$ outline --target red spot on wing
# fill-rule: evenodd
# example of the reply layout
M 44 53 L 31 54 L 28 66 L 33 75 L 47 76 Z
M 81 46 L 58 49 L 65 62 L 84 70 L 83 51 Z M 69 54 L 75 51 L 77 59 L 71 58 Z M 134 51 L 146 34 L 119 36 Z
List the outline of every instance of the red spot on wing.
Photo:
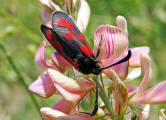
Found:
M 59 19 L 56 25 L 60 27 L 65 27 L 69 29 L 73 29 L 73 24 L 69 22 L 66 18 L 62 17 L 64 18 L 59 18 Z
M 53 38 L 52 37 L 50 33 L 50 32 L 47 31 L 46 34 L 49 40 Z
M 71 32 L 67 33 L 64 35 L 66 39 L 71 40 L 73 39 L 73 34 L 74 33 Z
M 55 47 L 55 44 L 53 38 L 52 40 L 52 36 L 50 32 L 48 31 L 46 31 L 46 35 L 51 44 L 51 45 Z
M 89 50 L 85 47 L 82 45 L 81 44 L 80 48 L 84 54 L 88 55 L 86 56 L 91 56 L 93 54 L 91 50 Z
M 84 36 L 83 38 L 82 34 L 77 34 L 76 37 L 80 40 L 84 40 Z
M 89 56 L 92 55 L 93 55 L 93 53 L 89 45 L 85 39 L 82 34 L 77 34 L 76 37 L 80 40 L 85 41 L 83 42 L 85 46 L 84 48 L 84 46 L 80 46 L 80 50 L 81 48 L 83 52 L 84 51 L 85 54 Z
M 68 58 L 69 62 L 77 69 L 78 69 L 78 65 L 70 58 Z
M 60 42 L 57 42 L 56 45 L 59 50 L 63 50 L 63 48 Z

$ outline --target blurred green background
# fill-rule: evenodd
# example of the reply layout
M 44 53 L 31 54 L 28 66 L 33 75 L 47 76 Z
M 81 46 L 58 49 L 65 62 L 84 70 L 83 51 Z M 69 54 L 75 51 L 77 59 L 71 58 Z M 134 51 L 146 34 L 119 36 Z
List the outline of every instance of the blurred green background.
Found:
M 87 31 L 85 35 L 89 40 L 90 45 L 93 46 L 93 36 L 97 27 L 102 24 L 111 24 L 115 25 L 115 19 L 117 15 L 123 15 L 127 19 L 129 35 L 130 47 L 143 46 L 148 46 L 151 48 L 150 55 L 152 59 L 153 71 L 153 79 L 151 85 L 152 86 L 161 81 L 166 79 L 166 13 L 166 0 L 101 0 L 87 0 L 91 8 L 91 15 L 90 22 L 88 26 Z M 34 63 L 34 55 L 36 51 L 43 39 L 40 29 L 40 26 L 42 23 L 39 16 L 41 10 L 43 6 L 36 0 L 1 0 L 0 5 L 0 42 L 2 42 L 10 53 L 17 66 L 24 76 L 28 85 L 31 83 L 40 75 L 40 71 L 37 68 Z M 31 100 L 24 89 L 22 85 L 19 81 L 17 76 L 8 62 L 3 52 L 0 49 L 0 120 L 40 120 L 40 117 L 37 112 Z M 48 99 L 43 99 L 36 96 L 36 98 L 41 105 L 42 106 L 50 106 L 55 104 L 55 99 L 52 97 Z M 154 112 L 161 108 L 165 107 L 163 104 L 158 107 L 152 107 L 152 111 Z M 151 119 L 156 119 L 155 117 L 151 117 Z

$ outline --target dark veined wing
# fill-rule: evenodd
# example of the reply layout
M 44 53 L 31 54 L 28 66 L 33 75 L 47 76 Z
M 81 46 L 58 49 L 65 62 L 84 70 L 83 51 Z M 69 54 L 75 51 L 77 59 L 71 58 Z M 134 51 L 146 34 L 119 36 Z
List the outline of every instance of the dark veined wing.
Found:
M 81 33 L 70 17 L 64 13 L 59 11 L 57 11 L 53 13 L 52 17 L 52 21 L 53 31 L 56 32 L 59 37 L 66 43 L 68 47 L 72 47 L 72 48 L 81 52 L 86 56 L 91 57 L 95 58 L 94 57 L 94 55 L 89 45 L 86 40 Z
M 60 54 L 77 69 L 78 67 L 78 66 L 75 62 L 74 60 L 77 56 L 79 52 L 80 51 L 71 48 L 67 45 L 68 44 L 64 42 L 66 41 L 64 41 L 58 36 L 56 32 L 52 31 L 54 30 L 44 25 L 41 25 L 41 29 L 43 33 L 46 38 L 50 43 L 58 52 Z

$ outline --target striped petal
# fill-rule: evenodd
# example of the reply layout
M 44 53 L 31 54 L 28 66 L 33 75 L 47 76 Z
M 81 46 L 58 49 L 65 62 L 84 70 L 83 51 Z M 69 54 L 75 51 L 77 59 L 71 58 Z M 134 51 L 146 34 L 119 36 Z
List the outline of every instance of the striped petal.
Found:
M 120 27 L 117 27 L 109 25 L 101 25 L 103 26 L 99 26 L 96 31 L 94 38 L 94 53 L 96 54 L 99 46 L 100 47 L 101 47 L 99 55 L 99 59 L 114 59 L 118 57 L 120 57 L 120 55 L 122 55 L 126 50 L 127 52 L 128 46 L 128 34 L 124 32 L 123 31 Z M 100 43 L 101 40 L 101 45 L 99 45 Z

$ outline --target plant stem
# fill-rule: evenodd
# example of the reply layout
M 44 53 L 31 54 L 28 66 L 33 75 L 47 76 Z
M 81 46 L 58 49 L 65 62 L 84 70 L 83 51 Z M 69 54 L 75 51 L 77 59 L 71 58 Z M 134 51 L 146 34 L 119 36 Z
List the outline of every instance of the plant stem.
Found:
M 114 118 L 113 109 L 111 106 L 111 104 L 107 96 L 106 97 L 106 93 L 104 91 L 103 86 L 102 88 L 101 84 L 99 84 L 99 88 L 100 88 L 99 94 L 105 105 L 108 111 L 111 115 L 112 118 Z
M 32 93 L 28 91 L 28 85 L 27 85 L 23 76 L 19 70 L 16 66 L 16 65 L 13 60 L 12 58 L 8 53 L 5 47 L 2 43 L 0 43 L 0 47 L 1 49 L 4 53 L 5 54 L 8 61 L 17 75 L 21 83 L 23 84 L 24 88 L 27 92 L 35 106 L 36 109 L 40 115 L 41 117 L 40 110 L 40 106 L 37 102 L 35 98 Z

